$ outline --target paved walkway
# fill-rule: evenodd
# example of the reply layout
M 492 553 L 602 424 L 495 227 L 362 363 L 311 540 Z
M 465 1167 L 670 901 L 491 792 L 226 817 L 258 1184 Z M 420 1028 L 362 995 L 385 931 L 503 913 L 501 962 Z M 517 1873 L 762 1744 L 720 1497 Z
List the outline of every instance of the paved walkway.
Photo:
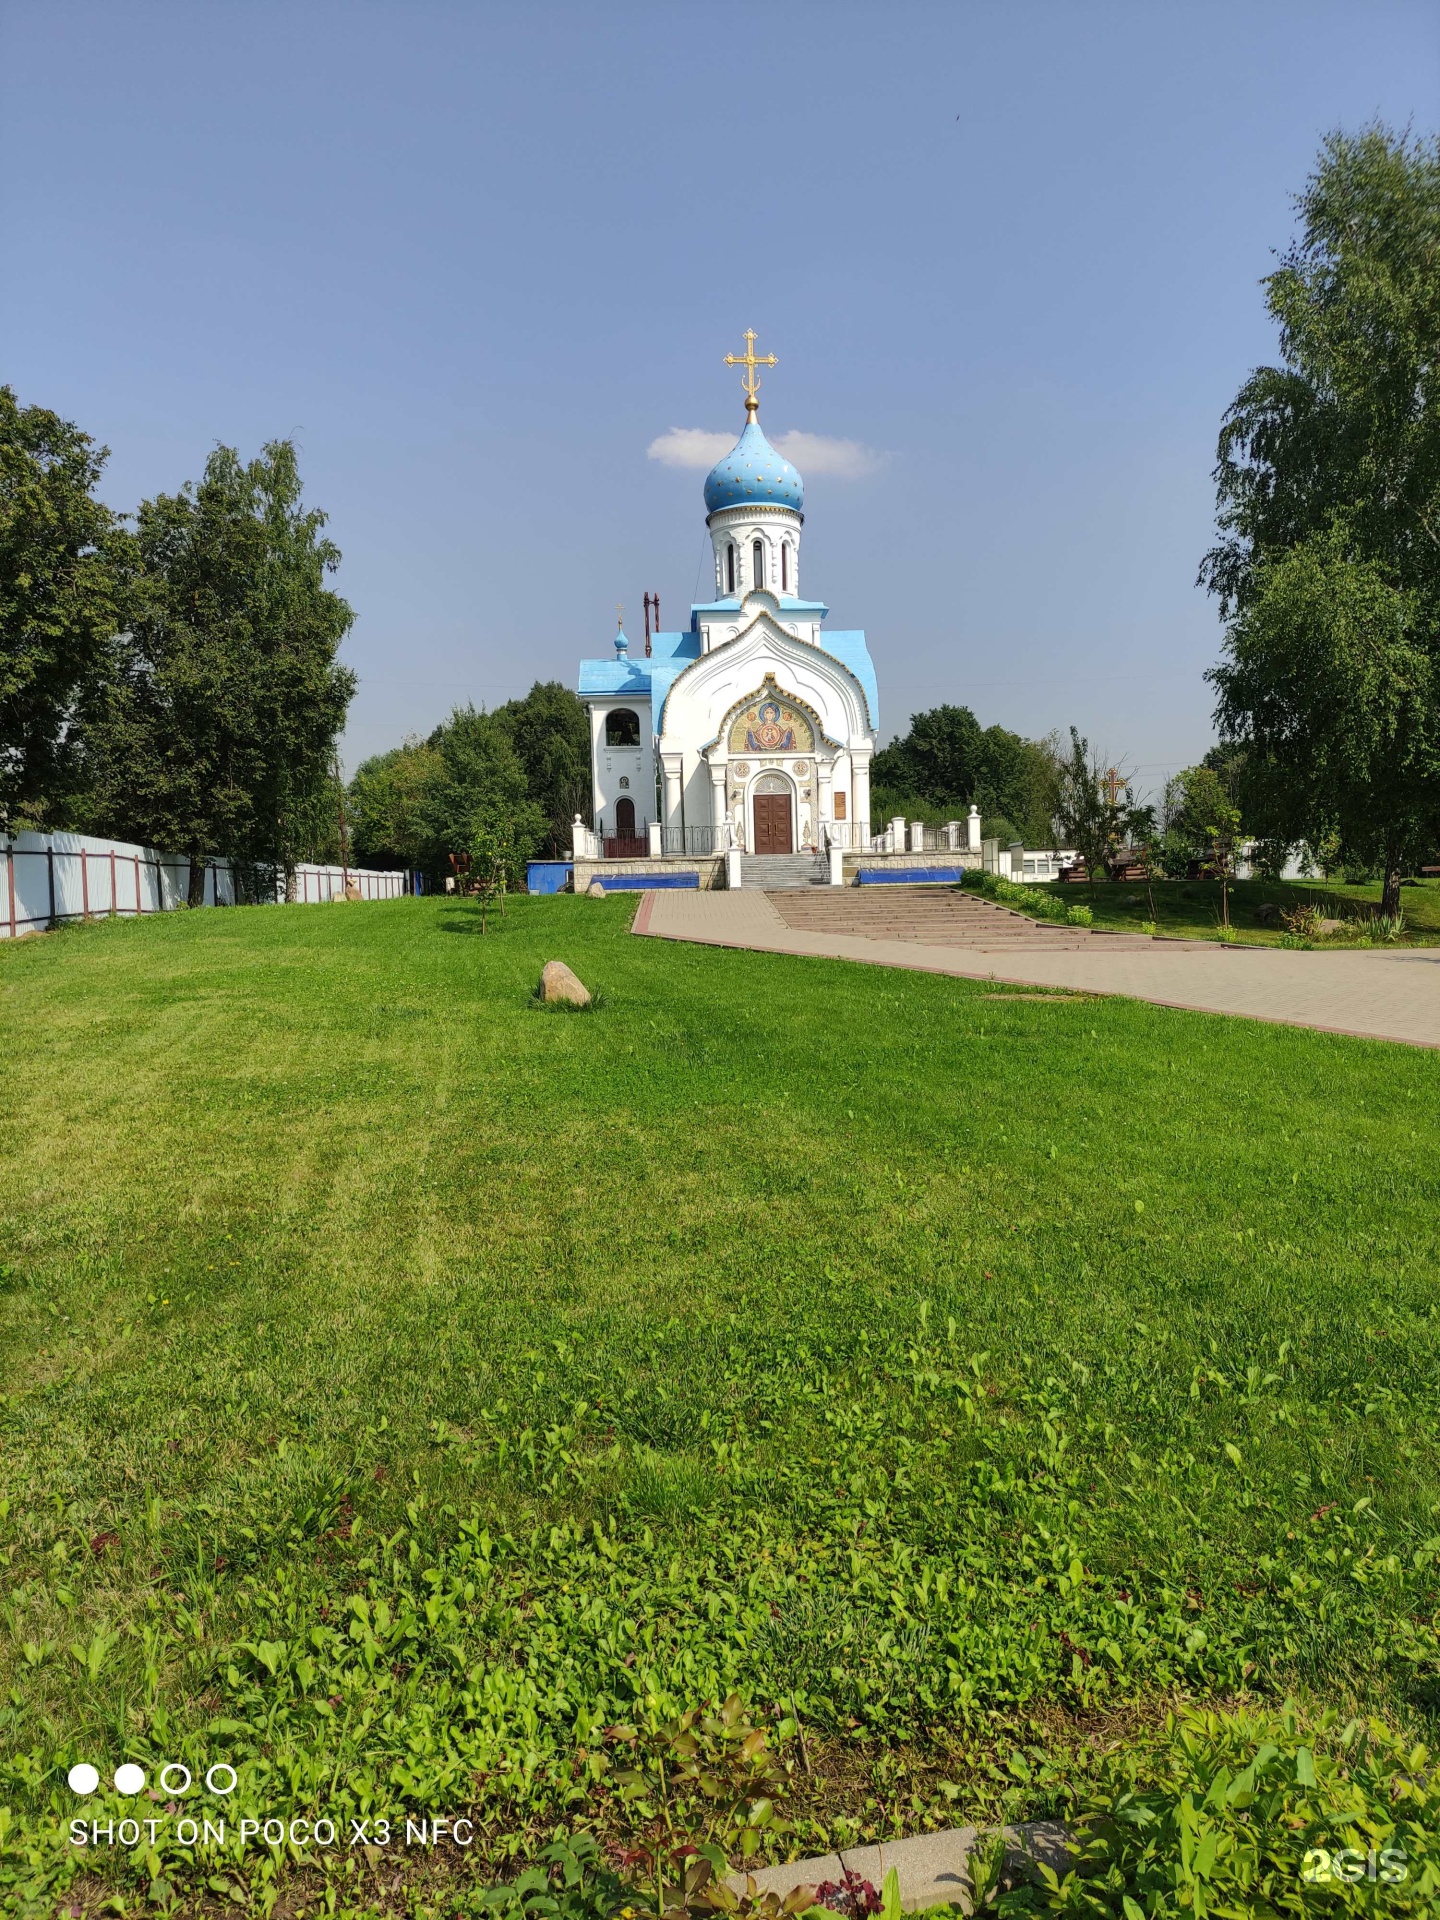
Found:
M 643 896 L 633 928 L 636 934 L 761 951 L 843 959 L 929 972 L 1132 997 L 1162 1005 L 1224 1013 L 1342 1033 L 1440 1048 L 1440 948 L 1324 952 L 1221 945 L 1215 942 L 1109 940 L 1098 934 L 1080 948 L 1024 950 L 956 947 L 791 928 L 763 891 L 654 891 Z

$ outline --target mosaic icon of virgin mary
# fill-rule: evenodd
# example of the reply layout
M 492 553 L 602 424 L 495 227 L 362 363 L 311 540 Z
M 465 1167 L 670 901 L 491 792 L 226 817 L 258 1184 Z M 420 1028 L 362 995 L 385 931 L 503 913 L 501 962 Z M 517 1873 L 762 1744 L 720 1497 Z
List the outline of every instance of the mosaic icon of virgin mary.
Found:
M 795 738 L 792 729 L 781 724 L 781 707 L 773 701 L 765 701 L 759 706 L 756 724 L 746 731 L 746 749 L 753 752 L 773 752 L 794 750 Z

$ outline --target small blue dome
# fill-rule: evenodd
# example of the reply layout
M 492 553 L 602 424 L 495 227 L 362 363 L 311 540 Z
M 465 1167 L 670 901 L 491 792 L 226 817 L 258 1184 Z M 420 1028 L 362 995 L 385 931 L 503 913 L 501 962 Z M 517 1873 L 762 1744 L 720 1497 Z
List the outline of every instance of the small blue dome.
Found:
M 705 483 L 704 495 L 707 512 L 754 503 L 766 503 L 803 510 L 803 483 L 797 470 L 772 447 L 754 419 L 748 422 L 735 447 L 711 471 Z

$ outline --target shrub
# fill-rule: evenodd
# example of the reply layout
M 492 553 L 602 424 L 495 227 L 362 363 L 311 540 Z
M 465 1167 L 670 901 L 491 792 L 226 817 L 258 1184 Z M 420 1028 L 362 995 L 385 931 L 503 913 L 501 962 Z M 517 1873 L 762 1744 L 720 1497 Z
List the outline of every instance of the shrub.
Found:
M 1322 918 L 1318 908 L 1312 903 L 1305 903 L 1282 911 L 1280 918 L 1286 933 L 1308 942 L 1322 937 Z
M 990 872 L 966 873 L 965 882 L 978 888 L 985 896 L 1030 916 L 1043 919 L 1063 919 L 1065 915 L 1064 903 L 1055 896 L 1033 887 L 1022 885 Z
M 1076 905 L 1068 908 L 1065 916 L 1067 924 L 1079 927 L 1089 927 L 1093 925 L 1093 913 L 1090 907 L 1083 905 Z
M 1396 943 L 1405 931 L 1405 919 L 1402 911 L 1394 915 L 1378 914 L 1373 917 L 1370 923 L 1370 929 L 1375 938 L 1388 943 Z
M 1289 1706 L 1279 1715 L 1195 1712 L 1168 1720 L 1160 1748 L 1107 1755 L 1093 1790 L 1083 1794 L 1073 1824 L 1079 1845 L 1075 1867 L 1062 1878 L 1041 1867 L 1043 1886 L 1012 1908 L 1141 1920 L 1150 1915 L 1191 1913 L 1212 1915 L 1376 1913 L 1399 1916 L 1434 1914 L 1440 1894 L 1440 1785 L 1425 1747 L 1409 1745 L 1380 1721 L 1356 1721 L 1339 1731 L 1332 1713 L 1306 1733 Z

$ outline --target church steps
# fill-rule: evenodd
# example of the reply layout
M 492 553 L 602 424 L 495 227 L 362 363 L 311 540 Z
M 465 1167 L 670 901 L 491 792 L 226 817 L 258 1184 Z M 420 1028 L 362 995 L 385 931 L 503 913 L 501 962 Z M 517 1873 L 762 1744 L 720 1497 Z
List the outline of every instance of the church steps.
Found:
M 775 892 L 770 896 L 783 921 L 797 931 L 840 933 L 863 938 L 998 951 L 1076 949 L 1099 939 L 1108 947 L 1150 944 L 1146 936 L 1095 934 L 1089 929 L 1038 922 L 973 895 L 922 887 L 888 886 L 882 889 L 829 889 L 811 892 Z
M 782 855 L 741 855 L 741 888 L 770 891 L 787 890 L 808 890 L 829 885 L 829 860 L 813 853 Z

